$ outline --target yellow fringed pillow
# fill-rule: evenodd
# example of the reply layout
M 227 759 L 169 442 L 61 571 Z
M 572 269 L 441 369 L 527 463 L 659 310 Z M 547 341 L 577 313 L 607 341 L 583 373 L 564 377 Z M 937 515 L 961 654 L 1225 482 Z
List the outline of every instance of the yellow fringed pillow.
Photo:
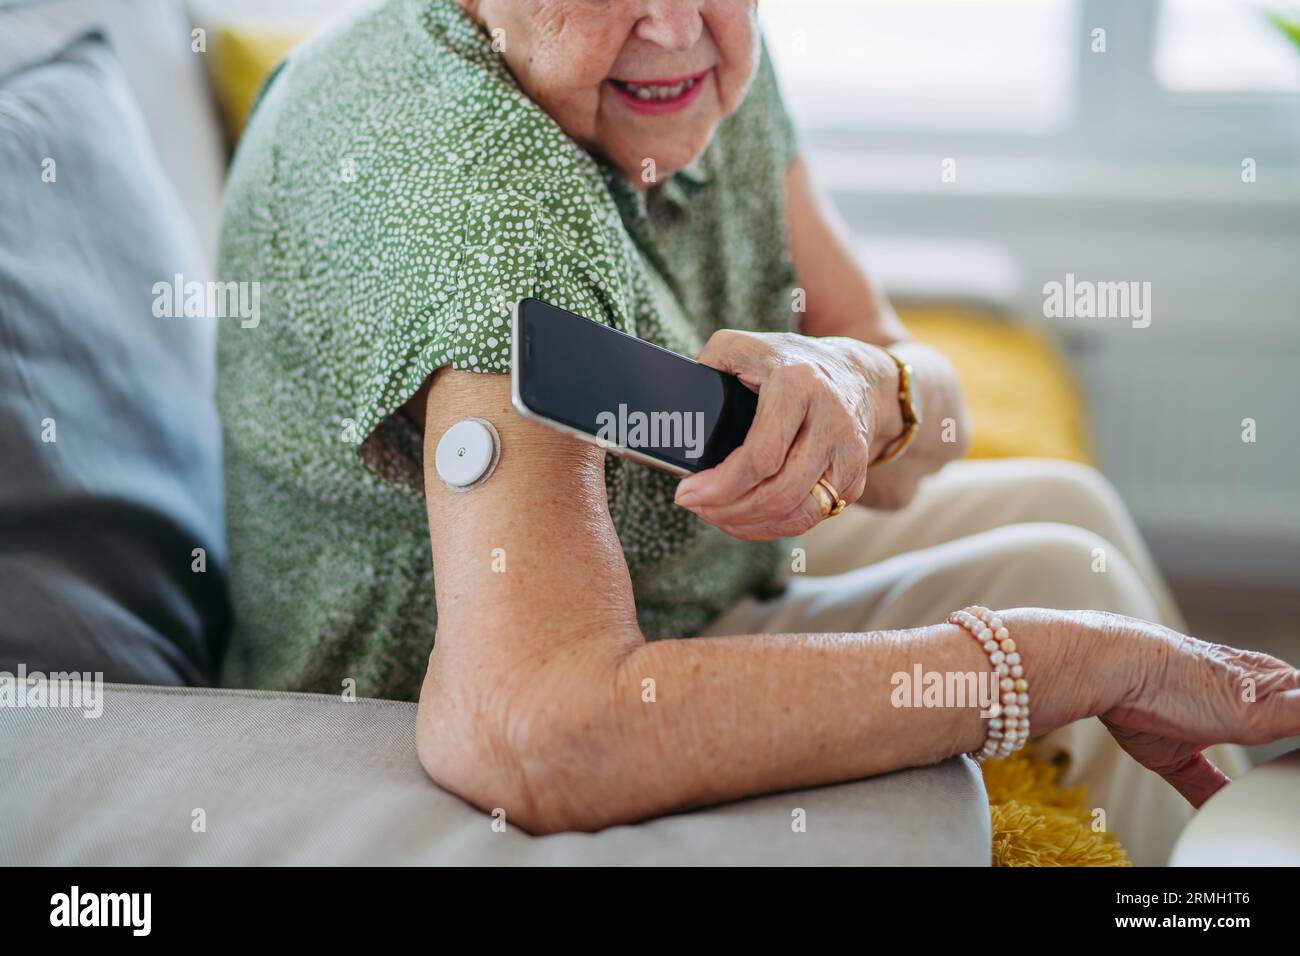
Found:
M 1084 805 L 1084 788 L 1065 789 L 1058 784 L 1059 768 L 1051 763 L 1034 757 L 1031 746 L 1004 759 L 984 762 L 982 768 L 989 799 L 993 835 L 991 863 L 995 866 L 1068 866 L 1087 867 L 1132 865 L 1115 835 L 1094 830 L 1092 818 Z
M 212 78 L 230 142 L 237 141 L 263 83 L 278 64 L 298 45 L 313 35 L 316 29 L 299 26 L 257 27 L 226 25 L 217 29 L 210 60 Z

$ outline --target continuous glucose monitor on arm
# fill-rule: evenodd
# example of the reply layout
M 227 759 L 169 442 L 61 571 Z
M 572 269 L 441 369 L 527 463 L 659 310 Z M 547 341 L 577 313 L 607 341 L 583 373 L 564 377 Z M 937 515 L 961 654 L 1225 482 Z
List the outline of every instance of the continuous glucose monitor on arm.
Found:
M 440 479 L 453 491 L 466 491 L 483 483 L 490 477 L 499 460 L 500 448 L 499 434 L 490 422 L 477 418 L 466 418 L 452 425 L 439 441 L 435 451 L 435 466 Z

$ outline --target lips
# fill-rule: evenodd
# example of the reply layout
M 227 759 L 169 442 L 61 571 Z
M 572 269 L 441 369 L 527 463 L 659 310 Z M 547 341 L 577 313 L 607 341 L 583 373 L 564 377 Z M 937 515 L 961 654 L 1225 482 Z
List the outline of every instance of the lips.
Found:
M 612 79 L 607 81 L 620 100 L 632 110 L 646 114 L 658 114 L 675 112 L 685 108 L 698 97 L 711 71 L 707 70 L 698 73 L 675 78 L 637 80 L 620 80 Z

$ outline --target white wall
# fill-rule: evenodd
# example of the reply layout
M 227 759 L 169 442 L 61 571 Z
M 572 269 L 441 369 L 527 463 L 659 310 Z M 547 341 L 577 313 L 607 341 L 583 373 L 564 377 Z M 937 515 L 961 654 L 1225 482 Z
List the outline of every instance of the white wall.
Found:
M 1007 103 L 994 102 L 990 122 L 952 123 L 930 109 L 902 126 L 870 104 L 857 107 L 849 68 L 833 102 L 805 112 L 804 150 L 854 230 L 879 248 L 892 237 L 912 241 L 934 237 L 986 242 L 1003 251 L 1022 280 L 1010 307 L 1017 321 L 1034 322 L 1060 339 L 1085 385 L 1103 468 L 1118 485 L 1167 566 L 1232 579 L 1300 582 L 1300 212 L 1300 96 L 1295 91 L 1191 93 L 1164 88 L 1153 66 L 1170 17 L 1188 17 L 1190 6 L 1137 0 L 1052 0 L 1056 19 L 1030 18 L 1015 4 L 997 4 L 999 55 L 1042 71 L 1045 85 L 1067 65 L 1073 76 L 1069 101 L 1056 123 L 1011 128 Z M 1136 329 L 1123 320 L 1045 319 L 1042 286 L 1069 273 L 1086 280 L 1151 282 L 1154 315 L 1149 328 Z M 834 77 L 837 66 L 815 46 L 826 25 L 810 22 L 813 10 L 781 0 L 788 7 L 769 43 L 797 86 L 787 91 L 793 104 L 801 102 L 800 75 Z M 902 42 L 925 42 L 925 33 L 901 42 L 891 31 L 916 30 L 914 10 L 895 22 L 880 15 L 858 40 L 863 59 Z M 1058 44 L 1052 57 L 1018 52 L 1029 41 Z M 1242 419 L 1256 419 L 1257 442 L 1242 443 Z M 941 179 L 942 160 L 956 161 L 956 183 Z M 801 21 L 810 29 L 801 53 L 792 48 Z M 1253 159 L 1256 182 L 1243 182 L 1242 162 Z M 1265 33 L 1277 56 L 1288 55 L 1284 41 Z M 1231 63 L 1217 61 L 1215 77 L 1232 76 Z M 1098 28 L 1106 31 L 1106 51 L 1093 49 Z M 874 96 L 895 96 L 876 76 Z M 840 18 L 864 0 L 842 0 Z M 936 289 L 951 285 L 948 275 L 935 275 Z M 927 9 L 940 11 L 946 0 L 927 0 Z M 1219 59 L 1243 53 L 1214 48 Z M 899 98 L 913 93 L 900 78 Z M 936 12 L 932 29 L 947 30 Z
M 1081 376 L 1092 411 L 1101 462 L 1169 562 L 1193 572 L 1300 577 L 1300 250 L 1300 189 L 1289 169 L 1264 165 L 1255 184 L 1241 183 L 1239 167 L 1227 164 L 1194 173 L 1120 166 L 1052 178 L 1057 163 L 957 156 L 958 182 L 940 183 L 940 155 L 855 159 L 852 153 L 811 149 L 811 160 L 855 232 L 904 237 L 966 237 L 999 244 L 1015 258 L 1023 279 L 1015 316 L 1046 328 L 1062 342 Z M 1067 272 L 1096 281 L 1150 281 L 1153 317 L 1147 329 L 1116 319 L 1046 319 L 1043 314 L 1043 284 L 1063 280 Z M 1257 420 L 1257 443 L 1240 441 L 1245 417 Z

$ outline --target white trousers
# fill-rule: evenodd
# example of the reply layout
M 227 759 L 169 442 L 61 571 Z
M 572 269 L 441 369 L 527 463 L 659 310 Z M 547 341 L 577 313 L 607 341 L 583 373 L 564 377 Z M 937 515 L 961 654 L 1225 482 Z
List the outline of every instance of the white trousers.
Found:
M 912 505 L 895 513 L 855 507 L 819 525 L 799 543 L 805 549 L 806 573 L 791 575 L 788 591 L 770 600 L 746 599 L 724 613 L 708 630 L 708 634 L 828 632 L 904 629 L 942 622 L 951 611 L 967 605 L 1104 610 L 1150 620 L 1185 632 L 1186 626 L 1122 502 L 1108 482 L 1094 469 L 1068 462 L 1024 459 L 958 462 L 925 481 Z M 1117 834 L 1135 865 L 1163 865 L 1193 810 L 1173 788 L 1125 754 L 1096 718 L 1065 726 L 1035 742 L 1036 750 L 1048 758 L 1063 753 L 1070 758 L 1061 782 L 1067 786 L 1086 785 L 1088 806 L 1105 810 L 1107 829 Z M 1249 769 L 1244 750 L 1222 745 L 1206 753 L 1230 777 Z

